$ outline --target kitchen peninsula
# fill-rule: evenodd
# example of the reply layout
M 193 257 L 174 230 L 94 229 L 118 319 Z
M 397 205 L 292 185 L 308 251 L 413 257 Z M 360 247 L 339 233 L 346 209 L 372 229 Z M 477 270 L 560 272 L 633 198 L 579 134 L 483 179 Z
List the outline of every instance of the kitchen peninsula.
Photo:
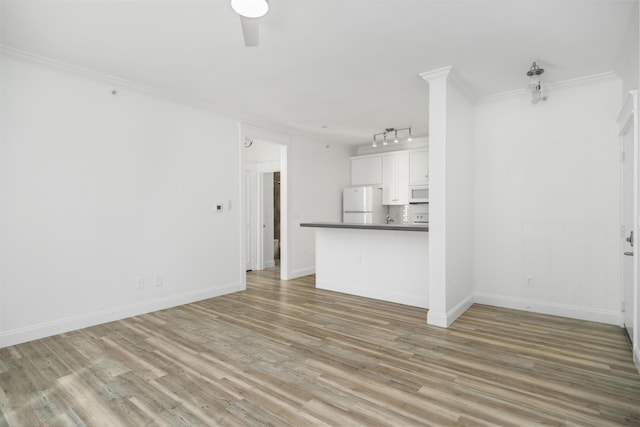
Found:
M 318 223 L 302 223 L 301 227 L 316 227 L 316 284 L 317 288 L 377 299 L 428 309 L 429 285 L 428 281 L 429 257 L 428 224 L 360 224 L 320 222 Z

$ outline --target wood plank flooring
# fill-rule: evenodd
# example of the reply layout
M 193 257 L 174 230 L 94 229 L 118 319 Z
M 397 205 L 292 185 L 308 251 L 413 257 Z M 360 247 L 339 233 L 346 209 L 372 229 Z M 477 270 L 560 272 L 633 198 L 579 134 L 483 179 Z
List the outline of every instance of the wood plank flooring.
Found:
M 628 341 L 619 327 L 478 305 L 474 305 L 449 330 L 426 326 L 426 310 L 314 289 L 314 276 L 281 283 L 274 271 L 249 273 L 247 291 L 0 349 L 0 426 L 147 426 L 211 425 L 240 426 L 262 425 L 285 426 L 401 426 L 570 425 L 579 426 L 640 425 L 640 378 L 633 364 Z

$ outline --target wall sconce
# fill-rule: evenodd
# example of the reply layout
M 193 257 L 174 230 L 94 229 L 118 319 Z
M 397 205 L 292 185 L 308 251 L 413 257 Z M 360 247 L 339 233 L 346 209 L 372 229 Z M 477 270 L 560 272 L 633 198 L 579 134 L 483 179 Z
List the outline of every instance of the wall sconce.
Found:
M 532 65 L 526 74 L 530 77 L 530 82 L 528 88 L 531 93 L 532 98 L 531 101 L 533 104 L 537 104 L 541 100 L 546 100 L 546 97 L 543 97 L 541 91 L 541 82 L 539 76 L 544 73 L 544 69 L 543 69 L 538 66 L 535 60 Z
M 393 141 L 396 144 L 400 142 L 400 140 L 398 137 L 398 132 L 408 131 L 408 136 L 406 140 L 408 142 L 412 141 L 411 127 L 407 127 L 405 128 L 386 128 L 385 131 L 377 133 L 373 135 L 372 143 L 372 147 L 376 148 L 378 146 L 378 142 L 377 138 L 381 136 L 383 146 L 389 145 L 388 144 L 387 138 L 389 134 L 393 133 L 394 136 Z

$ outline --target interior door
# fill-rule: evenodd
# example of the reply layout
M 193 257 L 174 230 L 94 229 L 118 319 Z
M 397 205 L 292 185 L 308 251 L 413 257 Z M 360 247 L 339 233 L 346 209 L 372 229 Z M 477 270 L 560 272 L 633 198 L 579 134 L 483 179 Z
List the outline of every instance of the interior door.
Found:
M 634 257 L 639 255 L 637 248 L 637 237 L 634 231 L 634 154 L 633 132 L 626 132 L 622 137 L 622 205 L 623 239 L 622 246 L 624 254 L 622 264 L 623 286 L 623 322 L 630 338 L 633 340 L 633 328 L 634 306 L 633 300 L 634 292 Z
M 275 266 L 274 255 L 274 173 L 264 173 L 263 177 L 262 200 L 263 204 L 262 215 L 262 253 L 263 257 L 262 268 L 271 268 Z
M 255 223 L 255 172 L 251 170 L 245 170 L 243 176 L 243 183 L 245 191 L 245 246 L 246 250 L 245 254 L 246 264 L 246 271 L 253 270 L 255 261 L 255 243 L 254 245 Z

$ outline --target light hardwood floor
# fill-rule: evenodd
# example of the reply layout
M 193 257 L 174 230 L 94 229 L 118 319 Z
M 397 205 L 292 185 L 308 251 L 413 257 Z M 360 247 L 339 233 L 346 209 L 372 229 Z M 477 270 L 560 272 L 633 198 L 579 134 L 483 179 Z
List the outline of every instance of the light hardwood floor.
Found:
M 426 310 L 314 289 L 314 276 L 281 283 L 273 271 L 250 273 L 247 291 L 0 349 L 0 425 L 19 426 L 56 425 L 134 426 L 221 425 L 354 426 L 481 425 L 640 425 L 640 378 L 632 362 L 629 345 L 620 327 L 477 305 L 468 310 L 449 330 L 426 326 Z

